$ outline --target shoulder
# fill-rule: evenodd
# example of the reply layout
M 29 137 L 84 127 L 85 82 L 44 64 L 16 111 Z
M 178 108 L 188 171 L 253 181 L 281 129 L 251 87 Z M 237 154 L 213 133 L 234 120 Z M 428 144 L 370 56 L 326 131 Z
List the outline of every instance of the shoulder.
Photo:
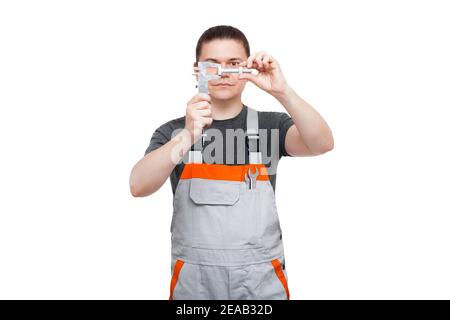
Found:
M 169 140 L 174 130 L 181 129 L 184 127 L 185 123 L 185 116 L 177 118 L 173 119 L 172 119 L 160 125 L 155 131 L 156 131 L 163 135 Z
M 147 154 L 152 151 L 158 148 L 166 143 L 171 140 L 173 132 L 178 129 L 182 129 L 184 126 L 184 116 L 179 118 L 173 119 L 166 122 L 159 126 L 153 133 L 150 140 L 150 143 L 145 152 Z

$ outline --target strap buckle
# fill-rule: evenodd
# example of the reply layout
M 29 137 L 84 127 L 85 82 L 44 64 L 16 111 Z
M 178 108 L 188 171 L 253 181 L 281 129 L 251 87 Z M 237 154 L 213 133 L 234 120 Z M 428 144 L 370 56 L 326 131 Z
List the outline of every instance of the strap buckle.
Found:
M 259 152 L 259 134 L 254 132 L 247 132 L 246 135 L 246 139 L 248 148 L 250 152 Z

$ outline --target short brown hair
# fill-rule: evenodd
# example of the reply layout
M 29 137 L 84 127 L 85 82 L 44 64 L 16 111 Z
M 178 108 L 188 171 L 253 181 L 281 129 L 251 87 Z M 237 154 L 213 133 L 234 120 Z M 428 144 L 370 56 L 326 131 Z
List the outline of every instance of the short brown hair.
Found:
M 217 39 L 232 39 L 241 42 L 246 52 L 247 57 L 251 56 L 250 55 L 250 48 L 249 43 L 246 37 L 243 32 L 236 28 L 231 26 L 225 25 L 219 25 L 210 28 L 205 31 L 200 37 L 197 43 L 196 50 L 196 61 L 197 63 L 202 49 L 203 44 L 211 41 Z

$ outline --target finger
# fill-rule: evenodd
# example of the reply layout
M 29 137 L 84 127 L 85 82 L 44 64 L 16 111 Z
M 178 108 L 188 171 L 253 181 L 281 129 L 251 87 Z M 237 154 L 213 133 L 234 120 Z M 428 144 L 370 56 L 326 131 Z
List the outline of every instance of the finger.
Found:
M 252 66 L 250 67 L 253 69 L 260 71 L 262 71 L 262 68 L 260 68 L 256 60 L 256 58 L 253 62 Z
M 211 108 L 211 104 L 210 106 L 209 102 L 205 101 L 199 101 L 201 102 L 192 103 L 191 105 L 193 109 L 198 110 L 205 109 L 209 109 Z
M 194 120 L 203 128 L 208 127 L 212 122 L 213 121 L 212 117 L 199 117 Z
M 248 59 L 247 60 L 247 68 L 248 68 L 252 67 L 255 58 L 258 53 L 253 53 L 255 54 L 250 55 Z
M 248 80 L 254 83 L 256 83 L 257 76 L 249 73 L 242 73 L 244 74 L 240 74 L 238 77 L 239 80 Z
M 279 65 L 277 61 L 274 57 L 269 55 L 269 59 L 268 61 L 269 65 L 273 68 L 279 68 Z
M 200 102 L 201 101 L 211 101 L 211 98 L 209 94 L 205 93 L 198 93 L 197 96 Z
M 269 55 L 265 55 L 262 60 L 263 65 L 266 70 L 269 70 L 272 66 L 270 65 L 271 61 L 271 56 Z
M 257 63 L 259 68 L 261 69 L 263 68 L 262 59 L 262 58 L 265 53 L 266 52 L 261 51 L 256 57 L 255 60 Z
M 201 116 L 202 117 L 211 117 L 212 113 L 212 112 L 210 108 L 206 108 L 208 109 L 197 109 L 196 111 L 197 115 Z
M 188 102 L 188 105 L 191 104 L 202 101 L 211 101 L 211 96 L 210 98 L 209 94 L 201 93 L 197 94 Z
M 213 118 L 211 117 L 204 117 L 200 118 L 202 122 L 204 125 L 205 126 L 210 126 L 212 124 L 213 120 Z
M 249 64 L 248 68 L 253 68 L 259 70 L 263 69 L 261 68 L 259 64 L 257 59 L 261 52 L 259 52 L 253 56 L 251 60 L 251 64 Z

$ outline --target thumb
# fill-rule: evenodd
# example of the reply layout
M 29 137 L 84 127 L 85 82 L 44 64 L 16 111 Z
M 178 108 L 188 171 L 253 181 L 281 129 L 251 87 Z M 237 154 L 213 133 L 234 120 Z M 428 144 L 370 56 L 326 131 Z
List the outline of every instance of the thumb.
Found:
M 251 82 L 255 82 L 257 77 L 257 76 L 254 75 L 249 73 L 243 73 L 238 76 L 239 81 L 240 80 L 250 80 Z

